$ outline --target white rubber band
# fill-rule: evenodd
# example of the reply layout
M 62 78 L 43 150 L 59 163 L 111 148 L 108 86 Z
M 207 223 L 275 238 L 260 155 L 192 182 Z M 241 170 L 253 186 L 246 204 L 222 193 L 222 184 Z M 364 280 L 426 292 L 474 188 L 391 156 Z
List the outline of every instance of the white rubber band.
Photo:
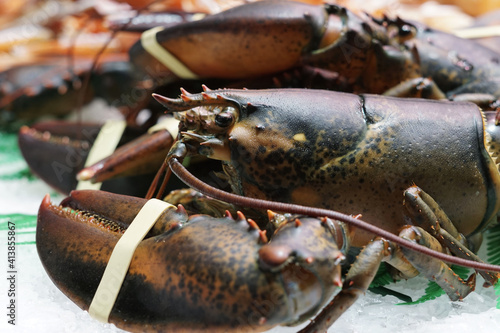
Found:
M 141 43 L 145 50 L 147 51 L 161 63 L 170 70 L 177 76 L 182 79 L 196 79 L 199 77 L 194 73 L 180 61 L 174 56 L 159 44 L 156 38 L 156 34 L 164 29 L 163 27 L 156 27 L 151 29 L 144 32 L 141 36 Z
M 206 17 L 208 15 L 204 13 L 197 13 L 193 15 L 191 19 L 193 20 L 191 21 L 197 21 L 202 19 Z
M 471 39 L 487 37 L 491 37 L 500 36 L 500 25 L 494 25 L 496 26 L 478 27 L 468 28 L 457 30 L 453 33 L 457 36 L 463 38 Z
M 137 247 L 164 211 L 176 207 L 158 199 L 150 199 L 142 208 L 132 222 L 115 246 L 89 308 L 88 313 L 95 319 L 107 324 L 108 319 L 124 280 Z
M 163 129 L 165 129 L 171 134 L 172 138 L 176 138 L 178 134 L 179 124 L 179 120 L 178 120 L 173 117 L 164 117 L 166 118 L 160 121 L 160 122 L 153 126 L 148 129 L 148 133 L 151 134 Z
M 116 149 L 126 127 L 126 120 L 108 120 L 102 127 L 89 153 L 85 163 L 85 167 L 90 166 L 111 155 Z M 76 188 L 78 190 L 100 190 L 102 183 L 92 183 L 89 181 L 79 181 Z

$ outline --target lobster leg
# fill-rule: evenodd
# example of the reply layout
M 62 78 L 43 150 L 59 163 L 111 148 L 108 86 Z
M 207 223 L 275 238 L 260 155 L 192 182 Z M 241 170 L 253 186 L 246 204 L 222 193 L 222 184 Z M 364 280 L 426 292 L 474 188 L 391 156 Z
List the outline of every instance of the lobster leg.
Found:
M 394 247 L 392 251 L 390 259 L 386 261 L 389 265 L 386 267 L 394 280 L 401 280 L 405 279 L 406 280 L 417 276 L 421 273 L 410 263 L 400 247 Z
M 469 259 L 480 262 L 483 262 L 478 256 L 468 249 L 468 243 L 464 236 L 459 233 L 453 224 L 432 197 L 416 186 L 414 186 L 405 191 L 405 207 L 412 220 L 424 227 L 424 229 L 430 231 L 433 237 L 437 239 L 442 245 L 450 250 L 454 254 L 462 258 Z M 498 274 L 480 271 L 477 272 L 482 275 L 485 280 L 487 285 L 494 285 L 498 280 Z
M 388 96 L 399 97 L 424 98 L 429 99 L 446 99 L 446 95 L 442 92 L 432 79 L 419 77 L 417 78 L 409 79 L 391 88 L 384 92 L 384 95 Z
M 152 173 L 158 170 L 174 140 L 173 136 L 166 128 L 153 133 L 147 133 L 132 141 L 118 148 L 113 154 L 93 165 L 81 170 L 78 175 L 78 179 L 83 180 L 89 180 L 93 182 L 100 182 L 117 177 L 121 177 L 134 174 L 139 174 Z
M 451 268 L 442 261 L 423 255 L 419 253 L 402 248 L 401 249 L 405 256 L 412 265 L 427 278 L 434 281 L 446 292 L 450 299 L 454 301 L 462 299 L 475 289 L 475 274 L 472 274 L 467 281 L 463 281 L 459 276 L 455 274 Z M 442 247 L 436 239 L 420 227 L 410 226 L 406 226 L 400 233 L 401 237 L 414 241 L 437 251 L 443 251 Z
M 389 255 L 388 242 L 380 238 L 376 238 L 365 247 L 361 251 L 356 260 L 350 268 L 344 281 L 342 289 L 334 298 L 319 314 L 313 321 L 298 333 L 326 332 L 329 327 L 334 322 L 362 295 L 365 293 L 374 278 L 383 259 Z

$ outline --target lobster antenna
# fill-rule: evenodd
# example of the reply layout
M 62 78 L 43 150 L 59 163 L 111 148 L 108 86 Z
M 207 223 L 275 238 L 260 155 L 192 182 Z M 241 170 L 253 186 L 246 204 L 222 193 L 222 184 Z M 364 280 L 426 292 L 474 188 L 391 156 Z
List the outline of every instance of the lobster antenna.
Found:
M 174 156 L 167 162 L 174 173 L 186 184 L 196 190 L 210 197 L 235 204 L 256 209 L 263 209 L 286 212 L 311 216 L 316 217 L 327 217 L 335 219 L 380 236 L 399 245 L 415 251 L 449 263 L 471 268 L 482 271 L 500 272 L 500 266 L 477 262 L 448 255 L 404 239 L 390 232 L 348 215 L 335 211 L 313 207 L 302 206 L 295 204 L 284 203 L 246 197 L 226 192 L 213 187 L 203 182 L 190 173 Z
M 161 185 L 157 193 L 156 197 L 157 199 L 161 199 L 163 197 L 164 193 L 172 174 L 172 170 L 169 168 L 167 168 L 167 167 L 167 163 L 164 161 L 162 165 L 165 165 L 165 169 L 166 167 L 167 169 Z
M 151 184 L 145 197 L 145 199 L 152 199 L 159 182 L 161 176 L 165 171 L 167 168 L 167 164 L 164 160 L 160 168 L 157 172 Z M 169 177 L 168 174 L 165 178 Z
M 84 76 L 84 80 L 80 84 L 80 94 L 77 95 L 76 108 L 77 124 L 81 124 L 82 120 L 81 111 L 83 106 L 85 93 L 87 91 L 90 80 L 91 74 L 95 68 L 98 60 L 101 54 L 109 44 L 112 41 L 110 40 L 105 43 L 104 48 L 98 52 L 92 62 L 89 70 Z M 75 46 L 78 38 L 83 32 L 85 28 L 90 25 L 90 21 L 96 18 L 91 17 L 89 21 L 85 22 L 85 25 L 74 34 L 70 43 L 67 54 L 68 66 L 68 71 L 73 77 L 74 80 L 76 75 L 75 70 Z M 81 135 L 81 131 L 79 128 L 77 131 L 77 137 L 79 140 Z
M 142 12 L 146 10 L 152 5 L 162 0 L 154 0 L 149 3 L 141 8 L 137 10 L 136 16 L 128 19 L 126 23 L 123 24 L 118 28 L 114 30 L 109 38 L 98 51 L 94 57 L 89 71 L 85 74 L 83 82 L 81 88 L 81 92 L 78 96 L 77 104 L 77 114 L 80 115 L 81 111 L 84 101 L 85 93 L 88 89 L 90 82 L 91 75 L 97 66 L 99 59 L 110 44 L 115 38 L 118 33 L 122 30 L 126 29 L 132 22 L 135 17 L 139 16 Z M 73 58 L 74 56 L 73 48 L 71 48 L 71 53 L 68 54 L 72 62 L 74 62 Z M 80 32 L 75 35 L 75 41 Z

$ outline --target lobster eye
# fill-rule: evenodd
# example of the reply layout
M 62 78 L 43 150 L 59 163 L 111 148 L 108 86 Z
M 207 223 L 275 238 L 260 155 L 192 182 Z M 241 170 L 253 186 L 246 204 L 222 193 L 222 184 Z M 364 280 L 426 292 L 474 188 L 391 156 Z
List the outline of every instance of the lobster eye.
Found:
M 217 126 L 225 128 L 226 127 L 228 127 L 232 125 L 234 121 L 234 115 L 230 113 L 226 112 L 222 112 L 224 113 L 220 113 L 215 116 L 215 122 Z
M 407 24 L 404 25 L 399 28 L 399 33 L 401 37 L 405 37 L 409 36 L 413 34 L 413 31 L 411 26 Z
M 399 38 L 401 43 L 409 40 L 415 37 L 416 33 L 416 28 L 413 26 L 409 24 L 403 24 L 403 25 L 399 27 L 399 32 L 398 30 Z

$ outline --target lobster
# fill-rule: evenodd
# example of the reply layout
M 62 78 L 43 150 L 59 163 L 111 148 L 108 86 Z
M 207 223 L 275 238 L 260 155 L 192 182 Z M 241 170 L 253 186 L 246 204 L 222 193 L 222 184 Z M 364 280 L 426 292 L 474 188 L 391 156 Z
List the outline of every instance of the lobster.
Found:
M 357 16 L 343 7 L 332 5 L 315 6 L 287 1 L 267 1 L 247 4 L 207 17 L 202 20 L 173 26 L 159 31 L 154 36 L 157 43 L 176 59 L 171 62 L 149 52 L 146 41 L 137 42 L 130 50 L 131 61 L 137 69 L 158 78 L 176 77 L 205 78 L 218 78 L 236 80 L 275 74 L 293 68 L 309 66 L 326 71 L 339 73 L 347 82 L 350 92 L 424 96 L 453 99 L 457 95 L 476 93 L 490 94 L 492 99 L 496 99 L 500 93 L 498 83 L 495 79 L 499 71 L 498 54 L 473 42 L 414 23 L 398 19 L 376 19 L 368 15 Z M 431 78 L 436 85 L 422 87 L 422 78 Z M 181 66 L 182 71 L 173 66 Z M 478 82 L 485 82 L 483 87 Z
M 177 64 L 189 72 L 190 78 L 231 80 L 219 83 L 227 87 L 235 80 L 243 80 L 259 77 L 260 88 L 267 88 L 270 83 L 262 83 L 260 77 L 267 75 L 275 75 L 281 72 L 310 66 L 316 69 L 316 76 L 326 76 L 325 80 L 336 80 L 336 76 L 324 74 L 335 71 L 347 81 L 348 86 L 334 82 L 331 88 L 343 89 L 355 92 L 382 93 L 403 83 L 404 90 L 389 90 L 393 94 L 423 94 L 421 78 L 433 78 L 439 89 L 430 89 L 425 93 L 435 98 L 452 98 L 456 95 L 474 93 L 488 94 L 495 100 L 498 94 L 498 83 L 494 80 L 499 71 L 495 53 L 474 43 L 404 20 L 376 19 L 369 16 L 358 16 L 341 7 L 333 5 L 316 6 L 286 1 L 267 1 L 244 5 L 198 20 L 186 15 L 171 13 L 176 19 L 154 21 L 154 16 L 121 25 L 115 22 L 123 30 L 146 29 L 140 24 L 145 20 L 162 25 L 162 30 L 150 33 L 130 49 L 130 58 L 136 74 L 125 73 L 143 84 L 142 89 L 148 85 L 156 88 L 167 82 L 158 78 L 165 77 L 176 80 L 181 73 L 166 59 L 159 58 L 158 53 L 170 52 Z M 130 100 L 125 100 L 118 92 L 105 98 L 115 101 L 114 105 L 130 104 Z M 99 94 L 111 89 L 109 85 L 95 88 Z M 150 45 L 156 43 L 164 50 L 152 52 Z M 32 87 L 26 91 L 44 90 L 43 87 Z M 410 87 L 417 87 L 421 92 L 409 92 Z M 127 84 L 123 92 L 129 92 L 132 88 Z M 154 83 L 149 82 L 152 77 L 160 80 Z M 4 101 L 0 104 L 5 108 L 9 103 Z M 291 81 L 279 84 L 296 84 Z M 301 88 L 308 83 L 300 82 Z M 480 87 L 477 82 L 486 82 Z M 323 89 L 328 85 L 322 81 Z M 123 80 L 120 76 L 115 82 Z M 274 52 L 267 52 L 271 47 Z M 18 79 L 11 79 L 15 84 Z
M 184 82 L 191 88 L 201 81 L 213 79 L 223 80 L 212 84 L 221 87 L 251 88 L 298 87 L 322 88 L 361 93 L 384 93 L 388 95 L 475 101 L 485 109 L 495 109 L 500 90 L 496 78 L 500 72 L 495 51 L 477 45 L 474 41 L 465 40 L 405 20 L 375 19 L 367 15 L 358 16 L 341 7 L 333 5 L 316 6 L 284 1 L 267 1 L 247 4 L 197 21 L 182 23 L 163 28 L 134 45 L 130 50 L 130 57 L 139 78 L 155 79 L 148 92 L 169 88 L 166 94 L 170 95 L 173 88 Z M 171 63 L 150 53 L 147 49 L 151 41 L 156 41 L 158 47 L 170 53 L 191 75 L 189 80 L 179 80 L 183 74 L 176 71 Z M 79 175 L 80 179 L 98 181 L 116 175 L 114 164 L 101 163 L 98 169 L 88 169 Z M 21 148 L 27 156 L 33 154 L 28 145 L 22 144 Z M 21 132 L 21 138 L 32 133 L 26 130 Z M 141 91 L 141 96 L 146 96 L 147 92 Z M 140 162 L 142 157 L 134 158 Z
M 15 128 L 18 123 L 26 124 L 47 115 L 57 117 L 66 116 L 74 109 L 85 105 L 96 99 L 102 99 L 110 106 L 120 109 L 130 124 L 136 124 L 137 113 L 146 107 L 154 110 L 156 106 L 144 92 L 149 78 L 142 77 L 133 69 L 126 53 L 130 46 L 140 38 L 140 33 L 135 29 L 146 29 L 140 27 L 149 16 L 143 14 L 136 20 L 130 20 L 120 23 L 124 20 L 114 20 L 109 23 L 114 30 L 103 27 L 106 23 L 103 18 L 90 17 L 92 22 L 98 21 L 98 27 L 91 30 L 83 23 L 79 27 L 71 27 L 79 32 L 74 36 L 56 36 L 57 40 L 47 40 L 42 42 L 24 45 L 29 56 L 19 59 L 11 59 L 7 56 L 7 64 L 11 64 L 2 68 L 0 75 L 0 128 Z M 167 12 L 153 16 L 165 26 L 191 20 L 194 14 Z M 77 44 L 68 46 L 66 39 L 75 39 Z M 6 40 L 13 34 L 6 30 Z M 103 39 L 102 43 L 96 43 L 95 39 Z M 71 17 L 64 20 L 62 24 L 66 21 L 71 21 Z M 103 37 L 108 38 L 107 42 Z
M 421 273 L 438 283 L 453 300 L 461 299 L 474 289 L 475 275 L 463 282 L 442 262 L 394 245 L 400 237 L 461 257 L 481 262 L 474 254 L 481 242 L 480 234 L 495 219 L 500 206 L 498 194 L 500 175 L 494 159 L 498 154 L 498 133 L 493 112 L 483 113 L 475 104 L 391 98 L 373 95 L 355 95 L 318 90 L 207 90 L 200 94 L 184 94 L 177 100 L 154 95 L 170 112 L 178 112 L 181 134 L 167 158 L 174 172 L 184 179 L 175 162 L 185 157 L 199 154 L 223 160 L 226 176 L 235 192 L 250 197 L 312 206 L 305 215 L 324 218 L 278 218 L 276 231 L 262 213 L 255 224 L 237 214 L 240 225 L 234 224 L 231 213 L 221 220 L 198 216 L 188 220 L 181 207 L 163 214 L 175 214 L 174 222 L 158 221 L 148 237 L 140 244 L 110 318 L 117 325 L 133 331 L 162 329 L 260 331 L 274 325 L 299 323 L 321 311 L 303 332 L 324 331 L 365 291 L 383 260 L 393 266 L 395 279 L 409 278 Z M 97 192 L 74 192 L 60 204 L 66 209 L 50 205 L 48 196 L 41 204 L 37 230 L 37 246 L 41 260 L 55 284 L 83 309 L 88 308 L 118 234 L 144 204 L 146 200 Z M 343 227 L 327 217 L 338 216 L 314 207 L 340 210 L 348 214 L 362 214 L 364 219 L 386 230 L 386 234 L 373 240 L 373 228 L 366 232 Z M 217 292 L 218 297 L 191 282 L 197 274 L 194 268 L 202 271 L 202 278 L 217 287 L 226 282 L 231 286 L 227 293 Z M 261 294 L 252 286 L 262 278 L 254 276 L 266 276 L 264 286 L 273 300 L 268 307 L 253 303 Z M 363 248 L 342 282 L 339 268 L 348 252 Z M 243 286 L 234 274 L 248 259 L 252 267 Z M 479 269 L 487 284 L 495 284 L 499 275 Z M 233 301 L 234 294 L 248 287 L 254 292 Z M 285 283 L 286 297 L 274 281 L 288 281 L 289 276 L 297 282 Z M 279 206 L 278 211 L 301 214 L 291 206 Z M 433 130 L 422 143 L 421 134 L 430 124 Z M 201 261 L 193 259 L 204 253 L 210 248 L 213 254 Z M 255 305 L 259 315 L 245 313 L 243 322 L 240 311 L 252 311 Z M 341 284 L 342 289 L 331 302 L 327 302 Z M 99 249 L 82 255 L 79 248 Z M 200 308 L 200 304 L 214 297 L 216 301 Z M 399 204 L 403 193 L 405 201 L 403 215 Z M 192 236 L 184 236 L 184 229 L 193 228 Z M 260 229 L 270 230 L 270 242 Z M 141 313 L 134 304 L 141 304 L 145 312 Z M 253 239 L 242 238 L 251 230 Z M 227 236 L 222 248 L 217 241 Z M 267 208 L 268 202 L 252 208 Z M 280 303 L 285 298 L 293 303 Z M 227 317 L 228 311 L 237 315 Z M 412 181 L 421 187 L 410 186 Z

